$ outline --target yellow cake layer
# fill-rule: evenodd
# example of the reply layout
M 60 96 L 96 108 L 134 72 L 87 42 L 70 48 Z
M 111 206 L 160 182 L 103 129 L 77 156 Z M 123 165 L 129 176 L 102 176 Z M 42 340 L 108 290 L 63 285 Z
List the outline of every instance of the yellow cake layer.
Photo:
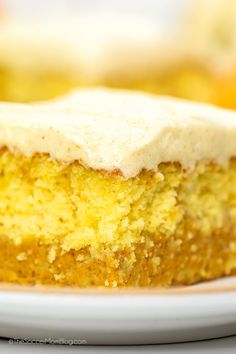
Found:
M 0 151 L 0 280 L 9 282 L 55 284 L 79 286 L 106 286 L 110 287 L 134 285 L 139 286 L 164 286 L 174 284 L 188 284 L 229 274 L 236 270 L 236 161 L 232 159 L 228 167 L 224 167 L 214 164 L 198 164 L 193 171 L 186 171 L 177 163 L 167 163 L 159 165 L 157 173 L 144 171 L 137 176 L 126 180 L 118 173 L 110 174 L 85 168 L 76 162 L 67 165 L 57 161 L 51 161 L 47 155 L 37 154 L 31 157 L 25 157 L 19 154 L 14 155 L 6 150 Z

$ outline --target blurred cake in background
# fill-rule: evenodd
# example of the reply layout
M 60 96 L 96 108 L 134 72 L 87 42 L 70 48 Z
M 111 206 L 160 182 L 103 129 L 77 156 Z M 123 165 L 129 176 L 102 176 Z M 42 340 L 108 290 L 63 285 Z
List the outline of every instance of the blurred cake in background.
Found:
M 161 33 L 155 24 L 141 17 L 128 15 L 102 16 L 91 15 L 89 16 L 52 19 L 42 22 L 11 20 L 2 22 L 0 29 L 0 99 L 8 101 L 31 101 L 47 99 L 67 91 L 74 87 L 81 86 L 101 85 L 113 87 L 123 87 L 133 89 L 142 89 L 147 91 L 168 93 L 170 84 L 168 75 L 173 66 L 179 67 L 186 50 L 177 46 L 174 34 L 168 38 Z M 167 81 L 163 80 L 163 76 L 167 74 Z
M 236 0 L 194 0 L 183 29 L 186 34 L 185 41 L 189 44 L 189 49 L 193 54 L 192 56 L 194 60 L 193 67 L 197 63 L 206 76 L 206 81 L 208 81 L 209 101 L 224 107 L 236 108 Z
M 236 0 L 193 0 L 185 2 L 178 0 L 181 14 L 178 24 L 170 21 L 169 26 L 160 26 L 160 18 L 155 17 L 158 11 L 152 8 L 150 1 L 146 4 L 151 16 L 144 16 L 128 12 L 98 13 L 94 11 L 83 13 L 75 10 L 73 16 L 70 11 L 62 16 L 33 16 L 15 17 L 8 14 L 0 23 L 0 100 L 21 102 L 45 100 L 67 92 L 76 87 L 87 86 L 106 86 L 116 88 L 134 89 L 186 98 L 198 101 L 207 102 L 230 108 L 236 108 Z M 169 12 L 176 12 L 176 7 L 171 7 L 169 2 Z

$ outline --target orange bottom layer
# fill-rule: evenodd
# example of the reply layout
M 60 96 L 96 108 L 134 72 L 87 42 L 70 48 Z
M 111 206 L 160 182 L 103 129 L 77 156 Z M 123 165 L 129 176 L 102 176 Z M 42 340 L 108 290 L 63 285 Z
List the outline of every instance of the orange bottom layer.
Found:
M 230 226 L 223 230 L 219 230 L 209 238 L 198 234 L 191 237 L 178 238 L 178 243 L 175 237 L 163 237 L 146 236 L 146 242 L 142 244 L 137 244 L 135 251 L 132 255 L 126 252 L 112 253 L 110 249 L 104 248 L 104 253 L 94 258 L 87 249 L 60 254 L 57 249 L 58 256 L 53 260 L 48 257 L 50 247 L 43 245 L 36 241 L 25 242 L 20 246 L 16 246 L 6 237 L 0 236 L 0 281 L 24 284 L 49 284 L 85 287 L 92 286 L 120 287 L 129 286 L 163 286 L 188 284 L 236 273 L 236 250 L 233 246 L 236 239 L 236 235 L 232 232 L 234 227 Z M 134 261 L 130 263 L 130 257 L 133 257 Z

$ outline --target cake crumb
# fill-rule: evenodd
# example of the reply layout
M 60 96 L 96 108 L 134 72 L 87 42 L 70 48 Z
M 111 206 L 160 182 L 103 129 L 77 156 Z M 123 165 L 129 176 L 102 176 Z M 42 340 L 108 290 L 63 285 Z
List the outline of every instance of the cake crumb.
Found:
M 80 262 L 84 261 L 85 257 L 83 254 L 79 254 L 76 258 L 77 263 L 78 262 Z
M 49 263 L 53 263 L 55 261 L 56 257 L 56 252 L 55 248 L 52 247 L 49 252 L 48 255 L 48 259 Z
M 177 247 L 181 245 L 183 242 L 181 239 L 177 239 L 175 242 L 175 244 Z
M 27 258 L 27 254 L 24 252 L 22 252 L 20 253 L 16 256 L 16 259 L 19 261 L 25 261 Z
M 198 247 L 194 244 L 192 245 L 191 246 L 191 252 L 195 253 L 196 252 L 197 252 Z
M 235 252 L 236 252 L 236 242 L 230 242 L 229 246 L 230 250 L 230 251 Z
M 160 266 L 161 262 L 161 258 L 157 256 L 155 257 L 153 257 L 152 260 L 152 264 L 154 268 L 158 268 L 156 267 Z
M 63 275 L 59 274 L 54 274 L 54 278 L 57 282 L 58 281 L 64 278 Z
M 187 234 L 187 239 L 190 240 L 194 239 L 193 238 L 193 234 L 194 233 L 190 232 Z

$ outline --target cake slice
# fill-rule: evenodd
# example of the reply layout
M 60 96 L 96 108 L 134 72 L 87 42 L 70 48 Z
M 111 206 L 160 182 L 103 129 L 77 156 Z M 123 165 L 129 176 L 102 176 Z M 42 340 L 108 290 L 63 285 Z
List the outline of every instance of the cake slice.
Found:
M 115 88 L 140 89 L 151 92 L 204 99 L 206 95 L 205 83 L 206 79 L 202 72 L 196 73 L 189 65 L 189 43 L 185 44 L 182 33 L 178 32 L 178 25 L 174 23 L 167 28 L 159 23 L 157 18 L 154 22 L 144 16 L 136 14 L 76 14 L 76 10 L 74 16 L 66 14 L 62 17 L 55 16 L 44 19 L 27 18 L 19 19 L 10 16 L 0 23 L 0 100 L 19 102 L 29 102 L 45 100 L 65 93 L 72 89 L 87 86 L 101 85 Z M 190 82 L 192 89 L 188 86 Z
M 86 287 L 91 286 L 121 287 L 130 286 L 163 286 L 188 284 L 232 274 L 236 268 L 236 116 L 234 112 L 164 97 L 120 91 L 94 89 L 77 91 L 57 100 L 41 104 L 0 104 L 0 281 L 24 284 L 48 284 Z
M 42 20 L 29 19 L 25 18 L 16 20 L 10 16 L 0 23 L 0 99 L 6 101 L 24 102 L 46 100 L 64 93 L 76 87 L 92 85 L 103 85 L 115 87 L 140 88 L 155 91 L 159 90 L 160 76 L 174 66 L 181 65 L 185 50 L 174 44 L 178 42 L 175 28 L 171 31 L 172 37 L 167 31 L 159 29 L 157 25 L 141 16 L 120 14 L 98 15 L 86 14 L 74 16 L 68 14 L 63 17 L 55 17 Z
M 183 26 L 182 30 L 185 36 L 182 40 L 188 44 L 189 49 L 189 53 L 192 53 L 191 59 L 192 67 L 192 78 L 200 75 L 200 71 L 205 79 L 200 82 L 199 91 L 205 92 L 205 97 L 208 102 L 212 102 L 220 106 L 230 108 L 236 109 L 235 91 L 236 89 L 236 0 L 230 0 L 226 1 L 222 0 L 192 0 L 185 16 L 187 18 L 183 22 Z M 201 99 L 198 90 L 196 99 Z M 192 82 L 189 77 L 187 84 Z M 195 89 L 192 84 L 191 92 Z

